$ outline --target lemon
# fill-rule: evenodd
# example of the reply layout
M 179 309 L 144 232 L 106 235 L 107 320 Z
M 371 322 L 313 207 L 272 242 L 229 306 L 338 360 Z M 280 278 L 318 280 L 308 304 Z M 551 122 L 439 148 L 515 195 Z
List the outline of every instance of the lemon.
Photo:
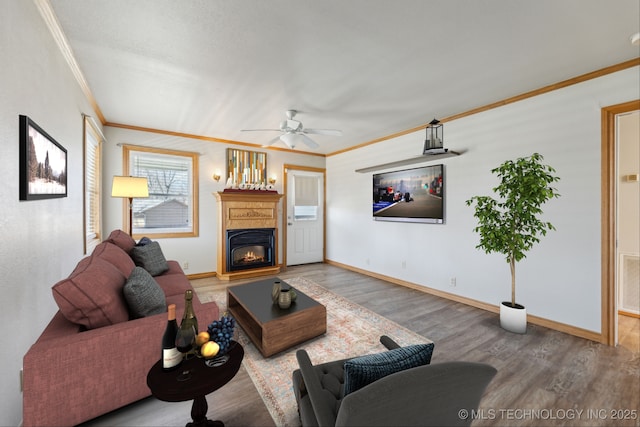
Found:
M 212 341 L 206 341 L 202 346 L 200 350 L 201 355 L 206 358 L 212 357 L 216 355 L 219 351 L 219 346 L 216 342 Z

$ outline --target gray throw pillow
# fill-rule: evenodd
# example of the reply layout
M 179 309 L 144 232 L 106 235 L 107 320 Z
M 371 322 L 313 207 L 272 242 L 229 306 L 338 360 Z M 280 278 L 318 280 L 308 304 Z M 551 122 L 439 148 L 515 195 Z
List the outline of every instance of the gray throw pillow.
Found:
M 169 270 L 169 267 L 158 242 L 154 241 L 153 242 L 140 246 L 134 246 L 131 250 L 131 257 L 136 265 L 142 267 L 146 270 L 153 276 L 157 276 Z
M 385 376 L 407 369 L 429 364 L 431 359 L 434 347 L 433 343 L 427 344 L 418 344 L 394 349 L 386 352 L 363 356 L 355 358 L 345 361 L 344 368 L 344 396 L 357 390 Z
M 128 305 L 131 318 L 140 318 L 162 313 L 167 311 L 166 302 L 164 293 L 153 277 L 143 268 L 136 266 L 123 287 L 123 292 Z

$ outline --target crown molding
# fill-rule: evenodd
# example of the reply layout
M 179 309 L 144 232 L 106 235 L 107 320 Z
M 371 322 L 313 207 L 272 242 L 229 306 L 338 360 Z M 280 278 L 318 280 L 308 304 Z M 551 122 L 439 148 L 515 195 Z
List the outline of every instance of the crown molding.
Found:
M 88 100 L 102 124 L 105 125 L 105 119 L 100 109 L 78 64 L 74 54 L 53 10 L 49 0 L 34 0 L 37 7 L 47 27 L 51 33 L 58 47 L 86 98 Z

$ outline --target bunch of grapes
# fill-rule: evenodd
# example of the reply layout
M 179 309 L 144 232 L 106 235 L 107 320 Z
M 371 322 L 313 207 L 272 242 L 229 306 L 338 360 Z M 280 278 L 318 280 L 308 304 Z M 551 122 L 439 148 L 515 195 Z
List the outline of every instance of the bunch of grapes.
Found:
M 208 326 L 208 331 L 210 335 L 210 340 L 215 341 L 220 347 L 219 354 L 226 354 L 230 347 L 230 342 L 233 337 L 233 334 L 235 326 L 235 319 L 229 315 L 225 315 L 219 319 L 221 320 L 215 320 L 210 324 Z

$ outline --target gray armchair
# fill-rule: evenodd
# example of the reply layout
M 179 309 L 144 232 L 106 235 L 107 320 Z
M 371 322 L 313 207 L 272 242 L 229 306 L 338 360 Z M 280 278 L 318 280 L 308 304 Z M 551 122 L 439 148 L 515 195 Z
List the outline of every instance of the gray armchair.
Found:
M 296 354 L 300 368 L 293 372 L 293 385 L 302 426 L 463 426 L 470 426 L 472 419 L 470 415 L 477 408 L 485 389 L 497 372 L 495 368 L 485 364 L 466 362 L 450 362 L 424 365 L 392 373 L 344 396 L 344 366 L 346 359 L 313 365 L 306 351 L 300 349 Z M 380 340 L 389 350 L 399 348 L 398 343 L 383 335 Z

